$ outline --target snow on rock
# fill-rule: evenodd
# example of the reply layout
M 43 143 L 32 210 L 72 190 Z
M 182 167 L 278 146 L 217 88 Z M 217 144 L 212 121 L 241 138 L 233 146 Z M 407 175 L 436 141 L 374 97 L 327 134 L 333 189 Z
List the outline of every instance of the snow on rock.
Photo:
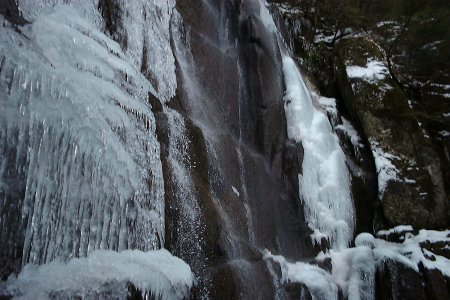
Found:
M 266 260 L 270 260 L 279 264 L 282 274 L 281 280 L 284 284 L 292 282 L 300 283 L 304 284 L 312 295 L 314 299 L 325 299 L 329 300 L 338 299 L 338 290 L 337 286 L 334 282 L 332 276 L 326 271 L 317 266 L 301 262 L 289 263 L 283 256 L 277 255 L 273 255 L 266 249 L 263 258 Z
M 377 261 L 389 259 L 397 261 L 410 267 L 419 272 L 419 263 L 422 263 L 427 269 L 437 269 L 450 278 L 450 260 L 446 257 L 439 255 L 428 250 L 423 247 L 426 243 L 434 243 L 439 242 L 450 243 L 450 230 L 440 231 L 428 230 L 422 229 L 416 236 L 410 233 L 406 234 L 402 243 L 389 242 L 382 239 L 375 239 L 375 244 L 374 253 Z M 403 226 L 402 229 L 410 229 L 406 226 Z M 397 229 L 393 229 L 395 233 Z
M 352 65 L 346 67 L 347 76 L 350 78 L 359 78 L 364 80 L 370 83 L 376 83 L 376 82 L 384 79 L 389 73 L 388 69 L 383 62 L 378 61 L 374 59 L 369 59 L 365 67 L 358 66 Z
M 88 298 L 100 295 L 112 295 L 116 299 L 126 299 L 128 294 L 128 284 L 131 284 L 141 292 L 143 296 L 152 295 L 159 299 L 183 299 L 188 298 L 193 282 L 193 276 L 189 266 L 180 259 L 171 255 L 168 251 L 164 250 L 145 252 L 130 250 L 119 252 L 104 250 L 98 250 L 91 253 L 88 257 L 72 259 L 66 263 L 60 262 L 53 262 L 39 266 L 35 265 L 26 265 L 17 277 L 11 276 L 6 283 L 6 292 L 18 299 L 80 298 Z
M 378 176 L 379 199 L 381 199 L 384 193 L 389 181 L 400 181 L 399 175 L 399 171 L 396 166 L 392 162 L 392 161 L 400 158 L 390 153 L 385 152 L 381 147 L 378 142 L 373 139 L 369 140 L 374 158 Z
M 377 236 L 382 236 L 380 237 L 387 236 L 388 236 L 392 234 L 397 233 L 411 232 L 413 231 L 413 227 L 410 225 L 401 225 L 397 226 L 388 230 L 381 230 L 377 232 Z
M 341 250 L 332 250 L 327 253 L 320 253 L 316 259 L 319 261 L 330 258 L 332 263 L 332 279 L 342 290 L 345 296 L 349 299 L 374 299 L 375 285 L 375 273 L 377 268 L 382 268 L 385 261 L 394 261 L 402 264 L 418 272 L 420 263 L 429 269 L 436 269 L 446 276 L 450 276 L 450 260 L 446 257 L 433 252 L 427 249 L 427 244 L 431 245 L 435 243 L 441 244 L 446 244 L 450 243 L 450 230 L 442 231 L 424 230 L 420 230 L 417 236 L 411 233 L 412 227 L 407 225 L 403 225 L 391 229 L 377 232 L 377 236 L 387 237 L 388 234 L 405 233 L 403 242 L 390 242 L 380 238 L 376 238 L 372 235 L 368 233 L 361 233 L 355 239 L 355 247 Z
M 335 34 L 327 35 L 323 34 L 325 33 L 320 32 L 314 36 L 314 43 L 322 43 L 320 42 L 330 43 L 335 39 L 336 35 Z
M 439 131 L 438 134 L 443 137 L 449 137 L 450 135 L 450 131 L 442 130 L 443 131 Z
M 372 248 L 374 247 L 375 239 L 373 235 L 368 233 L 361 233 L 355 238 L 355 242 L 354 242 L 356 247 L 363 246 L 369 247 Z
M 343 292 L 345 299 L 360 300 L 375 300 L 375 276 L 377 269 L 383 268 L 385 261 L 395 261 L 420 273 L 419 264 L 429 269 L 436 269 L 446 276 L 450 276 L 450 260 L 434 251 L 432 245 L 438 245 L 444 247 L 450 243 L 450 230 L 441 231 L 425 230 L 420 230 L 417 235 L 410 233 L 411 226 L 404 225 L 380 232 L 376 235 L 385 237 L 389 233 L 408 232 L 403 242 L 390 242 L 367 233 L 361 233 L 355 239 L 355 247 L 351 248 L 333 249 L 325 253 L 321 252 L 316 258 L 317 263 L 330 259 L 332 265 L 331 274 L 315 265 L 299 262 L 288 262 L 283 256 L 273 255 L 265 249 L 264 260 L 277 262 L 281 269 L 281 283 L 298 282 L 304 284 L 312 294 L 314 299 L 336 299 L 338 288 Z M 324 291 L 329 291 L 325 295 Z
M 303 172 L 299 175 L 300 191 L 305 210 L 305 217 L 310 227 L 315 233 L 315 237 L 323 235 L 329 238 L 332 248 L 345 248 L 349 243 L 353 234 L 354 222 L 353 218 L 354 214 L 353 204 L 350 189 L 350 180 L 344 154 L 340 146 L 338 138 L 334 132 L 326 114 L 314 106 L 310 91 L 306 85 L 295 63 L 291 58 L 286 56 L 283 60 L 283 69 L 286 87 L 286 92 L 284 97 L 288 136 L 289 138 L 302 143 L 304 149 Z
M 337 130 L 341 130 L 350 140 L 353 146 L 356 147 L 363 148 L 364 146 L 358 133 L 351 123 L 349 121 L 342 117 L 342 124 L 337 125 L 335 128 Z
M 240 193 L 236 187 L 232 186 L 232 190 L 234 194 L 238 197 L 240 196 Z

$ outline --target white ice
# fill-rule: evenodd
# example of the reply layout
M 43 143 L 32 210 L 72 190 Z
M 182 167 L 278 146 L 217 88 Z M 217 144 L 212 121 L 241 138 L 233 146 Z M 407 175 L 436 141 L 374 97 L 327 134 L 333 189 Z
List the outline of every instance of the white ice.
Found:
M 175 70 L 175 59 L 171 49 L 170 40 L 170 24 L 175 5 L 175 0 L 135 0 L 131 1 L 114 1 L 121 16 L 115 20 L 118 32 L 112 34 L 116 41 L 120 38 L 125 38 L 126 42 L 125 52 L 129 63 L 139 70 L 145 61 L 147 66 L 146 75 L 157 92 L 159 99 L 164 102 L 168 101 L 175 95 L 177 84 Z M 64 5 L 77 10 L 77 12 L 100 30 L 104 27 L 103 20 L 98 11 L 98 0 L 18 0 L 19 8 L 26 19 L 33 22 L 52 9 Z
M 0 74 L 0 164 L 9 166 L 0 170 L 1 183 L 8 179 L 11 185 L 2 187 L 8 191 L 15 185 L 23 186 L 25 193 L 23 203 L 19 203 L 24 237 L 23 263 L 46 263 L 58 257 L 67 258 L 85 255 L 95 249 L 123 250 L 131 248 L 143 250 L 156 249 L 164 245 L 164 189 L 159 146 L 155 132 L 155 120 L 147 100 L 149 93 L 156 95 L 155 89 L 133 64 L 118 44 L 102 33 L 84 13 L 70 5 L 44 9 L 33 19 L 33 23 L 22 27 L 21 34 L 9 26 L 0 26 L 0 59 L 2 66 Z M 21 176 L 13 180 L 7 177 L 11 169 Z
M 300 192 L 304 205 L 306 219 L 311 229 L 315 232 L 314 236 L 325 235 L 330 241 L 333 248 L 346 248 L 352 238 L 354 225 L 354 212 L 352 198 L 350 190 L 350 180 L 344 154 L 340 146 L 338 138 L 334 132 L 326 115 L 314 106 L 313 99 L 295 63 L 291 58 L 286 56 L 283 60 L 283 70 L 286 87 L 286 92 L 284 97 L 288 136 L 289 138 L 302 143 L 304 150 L 304 157 L 301 176 L 299 174 Z
M 314 299 L 325 299 L 329 300 L 338 299 L 338 289 L 332 277 L 328 272 L 317 266 L 301 262 L 288 262 L 283 256 L 277 255 L 272 255 L 267 249 L 264 254 L 264 259 L 276 262 L 280 266 L 282 275 L 281 279 L 282 283 L 286 283 L 295 282 L 304 284 L 312 295 Z

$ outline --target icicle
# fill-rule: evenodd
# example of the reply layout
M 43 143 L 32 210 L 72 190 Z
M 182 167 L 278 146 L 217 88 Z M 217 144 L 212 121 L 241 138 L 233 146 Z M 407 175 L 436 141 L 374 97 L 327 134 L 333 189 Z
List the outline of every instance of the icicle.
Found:
M 164 218 L 164 190 L 158 142 L 154 130 L 150 126 L 154 117 L 148 105 L 138 99 L 145 99 L 149 92 L 154 92 L 150 84 L 133 65 L 117 44 L 79 16 L 78 11 L 66 6 L 58 6 L 41 16 L 37 15 L 30 27 L 28 39 L 8 27 L 0 27 L 0 57 L 9 59 L 0 59 L 0 119 L 7 129 L 0 127 L 0 136 L 8 140 L 8 147 L 15 151 L 15 161 L 11 162 L 17 173 L 22 172 L 25 194 L 22 207 L 22 228 L 8 228 L 4 230 L 24 231 L 23 263 L 45 263 L 58 258 L 67 259 L 74 256 L 85 255 L 98 248 L 113 249 L 125 249 L 130 247 L 147 250 L 163 246 Z M 129 83 L 126 89 L 122 87 L 122 82 L 117 74 L 125 71 L 128 75 Z M 93 34 L 86 35 L 78 29 L 82 27 Z M 95 76 L 81 69 L 94 70 Z M 0 147 L 0 159 L 6 155 Z M 151 175 L 152 188 L 147 187 Z M 20 52 L 17 43 L 21 43 Z

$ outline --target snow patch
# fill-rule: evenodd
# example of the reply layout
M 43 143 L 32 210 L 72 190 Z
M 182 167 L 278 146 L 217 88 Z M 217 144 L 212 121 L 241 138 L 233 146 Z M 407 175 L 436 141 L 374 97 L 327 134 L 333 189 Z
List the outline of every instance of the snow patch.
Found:
M 381 230 L 377 232 L 377 236 L 387 236 L 396 233 L 411 232 L 413 231 L 413 227 L 410 225 L 401 225 L 397 226 L 388 230 Z
M 347 66 L 346 71 L 349 78 L 355 78 L 364 80 L 370 83 L 375 83 L 379 81 L 384 79 L 389 73 L 388 69 L 383 62 L 376 60 L 372 58 L 368 60 L 368 61 L 365 67 L 357 66 Z
M 233 186 L 232 187 L 233 194 L 234 192 L 238 198 L 240 195 L 240 194 L 237 188 Z
M 450 136 L 450 132 L 445 130 L 441 130 L 443 131 L 439 131 L 438 134 L 443 137 L 448 137 Z
M 35 265 L 26 265 L 17 277 L 10 277 L 6 283 L 6 291 L 19 299 L 49 299 L 54 297 L 59 298 L 83 298 L 104 293 L 111 295 L 118 299 L 126 299 L 128 292 L 127 287 L 128 283 L 133 284 L 143 295 L 152 295 L 159 299 L 184 299 L 188 298 L 193 282 L 193 276 L 189 266 L 182 260 L 172 255 L 165 249 L 156 251 L 144 252 L 133 250 L 129 250 L 118 253 L 113 251 L 100 250 L 92 252 L 88 257 L 72 259 L 66 263 L 60 262 L 53 262 L 39 266 Z

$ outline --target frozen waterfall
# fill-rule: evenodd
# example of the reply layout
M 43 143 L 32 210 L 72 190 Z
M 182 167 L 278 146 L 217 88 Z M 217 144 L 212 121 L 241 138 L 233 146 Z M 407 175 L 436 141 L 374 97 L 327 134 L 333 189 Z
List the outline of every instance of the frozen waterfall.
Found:
M 156 122 L 148 97 L 155 97 L 163 102 L 173 96 L 176 86 L 174 59 L 170 54 L 169 35 L 169 22 L 172 2 L 158 5 L 158 14 L 149 3 L 144 7 L 148 12 L 145 23 L 153 21 L 155 26 L 143 32 L 144 20 L 129 20 L 123 25 L 128 45 L 126 53 L 119 44 L 102 32 L 99 13 L 92 3 L 56 5 L 58 1 L 49 2 L 21 1 L 22 12 L 32 23 L 16 29 L 0 16 L 0 66 L 0 245 L 0 263 L 11 269 L 24 268 L 17 278 L 7 281 L 7 292 L 24 298 L 39 295 L 45 298 L 57 295 L 70 297 L 80 292 L 86 298 L 115 293 L 119 297 L 126 297 L 130 283 L 143 293 L 158 295 L 165 299 L 182 298 L 189 293 L 193 277 L 188 265 L 165 250 L 153 251 L 165 246 L 165 219 L 164 187 L 159 144 L 156 134 Z M 149 39 L 153 53 L 138 53 Z M 124 7 L 132 12 L 128 17 L 141 15 L 132 11 L 139 8 L 130 4 Z M 144 74 L 138 68 L 144 64 L 152 64 L 146 70 L 156 74 Z
M 354 220 L 353 206 L 350 188 L 350 179 L 345 161 L 345 157 L 338 140 L 325 113 L 315 107 L 312 96 L 292 58 L 285 56 L 283 60 L 283 69 L 286 85 L 286 93 L 284 98 L 289 138 L 302 143 L 304 150 L 303 173 L 299 175 L 300 187 L 300 192 L 305 208 L 305 216 L 309 225 L 314 232 L 312 238 L 318 242 L 324 237 L 330 241 L 332 248 L 342 249 L 348 246 L 353 236 Z

